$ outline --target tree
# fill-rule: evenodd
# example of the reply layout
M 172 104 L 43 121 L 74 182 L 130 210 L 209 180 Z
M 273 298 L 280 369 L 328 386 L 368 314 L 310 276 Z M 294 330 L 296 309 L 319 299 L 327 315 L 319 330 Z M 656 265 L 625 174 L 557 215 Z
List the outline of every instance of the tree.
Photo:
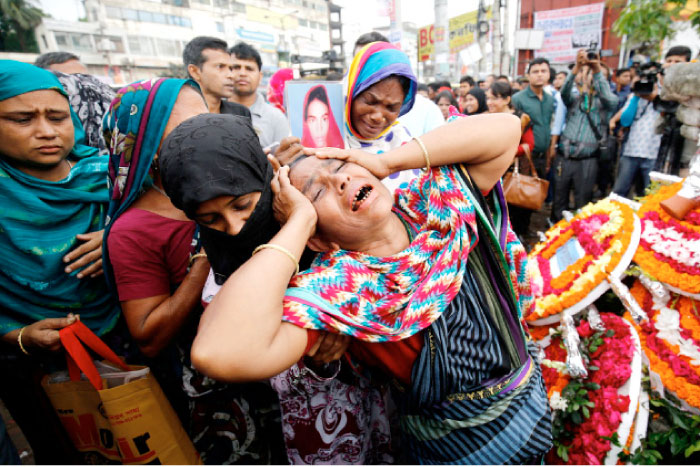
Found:
M 683 20 L 680 14 L 686 5 L 687 0 L 631 0 L 623 10 L 613 26 L 613 31 L 620 36 L 626 35 L 628 41 L 634 44 L 638 44 L 649 52 L 658 52 L 658 44 L 665 39 L 671 38 L 675 34 L 674 22 Z M 690 20 L 693 27 L 700 28 L 700 15 L 696 12 L 691 15 Z
M 33 33 L 33 29 L 39 25 L 45 15 L 42 10 L 26 0 L 0 0 L 0 50 L 5 50 L 25 52 L 38 52 Z

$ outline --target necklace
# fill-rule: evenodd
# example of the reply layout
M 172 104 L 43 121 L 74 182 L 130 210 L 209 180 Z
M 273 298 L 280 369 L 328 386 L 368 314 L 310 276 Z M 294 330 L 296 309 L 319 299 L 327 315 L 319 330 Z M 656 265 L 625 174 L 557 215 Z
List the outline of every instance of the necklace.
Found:
M 70 161 L 68 159 L 64 159 L 64 161 L 68 164 L 69 168 L 70 171 L 72 169 L 72 165 Z
M 165 191 L 158 187 L 159 186 L 153 185 L 150 187 L 152 188 L 167 198 L 169 198 Z

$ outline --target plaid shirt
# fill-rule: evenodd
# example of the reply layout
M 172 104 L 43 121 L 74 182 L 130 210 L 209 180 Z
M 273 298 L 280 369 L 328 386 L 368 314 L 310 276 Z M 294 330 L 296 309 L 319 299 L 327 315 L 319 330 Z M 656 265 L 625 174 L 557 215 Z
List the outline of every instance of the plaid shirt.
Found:
M 592 155 L 598 147 L 598 141 L 586 114 L 588 113 L 601 136 L 606 134 L 609 117 L 616 109 L 618 102 L 618 97 L 613 94 L 609 84 L 600 72 L 593 74 L 593 86 L 594 92 L 590 95 L 588 104 L 586 107 L 585 94 L 573 92 L 575 74 L 569 74 L 561 90 L 561 96 L 568 109 L 566 120 L 566 126 L 562 133 L 561 145 L 575 145 L 576 149 L 570 151 L 580 157 Z

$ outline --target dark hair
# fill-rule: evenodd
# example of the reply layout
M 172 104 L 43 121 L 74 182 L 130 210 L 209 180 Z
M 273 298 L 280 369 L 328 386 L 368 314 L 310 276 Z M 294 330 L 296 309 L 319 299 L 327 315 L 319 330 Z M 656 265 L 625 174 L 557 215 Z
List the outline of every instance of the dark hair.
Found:
M 459 108 L 459 106 L 453 94 L 449 91 L 443 91 L 441 92 L 435 96 L 434 100 L 435 104 L 438 104 L 440 99 L 444 97 L 445 98 L 449 99 L 451 105 L 455 106 L 455 107 Z
M 405 76 L 401 75 L 391 75 L 386 78 L 394 78 L 398 80 L 402 88 L 404 95 L 404 99 L 408 94 L 410 90 L 411 84 L 411 80 Z
M 202 52 L 206 49 L 210 49 L 219 50 L 224 52 L 228 52 L 228 46 L 226 42 L 218 38 L 207 36 L 197 36 L 187 43 L 183 51 L 183 63 L 185 67 L 192 64 L 199 68 L 204 64 L 205 58 Z
M 427 85 L 427 87 L 431 89 L 435 92 L 437 92 L 441 86 L 440 82 L 432 82 Z
M 555 74 L 555 77 L 560 75 L 561 74 L 565 75 L 563 76 L 568 76 L 568 72 L 564 71 L 560 71 Z
M 389 42 L 388 38 L 384 36 L 384 35 L 380 33 L 375 31 L 370 31 L 372 32 L 365 33 L 358 37 L 358 38 L 355 42 L 354 48 L 361 47 L 373 42 Z
M 626 72 L 631 72 L 630 68 L 617 68 L 614 73 L 615 77 L 617 77 Z
M 428 91 L 428 87 L 427 85 L 423 83 L 419 83 L 416 90 L 417 92 L 420 91 Z
M 510 78 L 506 75 L 502 74 L 502 75 L 497 76 L 495 80 L 500 80 L 504 79 L 510 83 Z
M 517 78 L 517 82 L 522 85 L 524 83 L 529 83 L 529 78 L 526 76 L 521 76 Z
M 485 80 L 478 80 L 477 82 L 477 86 L 479 86 L 480 87 L 482 83 L 485 83 Z
M 686 46 L 680 45 L 676 46 L 670 48 L 666 53 L 665 58 L 667 58 L 670 56 L 684 56 L 687 63 L 691 60 L 691 49 Z
M 34 65 L 40 68 L 47 69 L 52 65 L 57 64 L 61 64 L 67 62 L 71 60 L 78 60 L 79 62 L 79 57 L 77 55 L 67 52 L 62 52 L 51 52 L 45 53 L 37 57 L 36 62 L 35 60 Z
M 304 114 L 303 118 L 305 121 L 308 117 L 308 108 L 313 100 L 318 100 L 323 103 L 330 108 L 325 88 L 322 86 L 317 86 L 310 92 L 307 100 L 307 104 L 304 110 Z
M 262 68 L 262 62 L 260 54 L 250 45 L 244 42 L 239 42 L 228 51 L 237 58 L 244 60 L 254 60 L 257 64 L 260 71 Z
M 495 97 L 504 98 L 512 96 L 512 90 L 511 86 L 507 83 L 495 81 L 489 89 Z
M 477 100 L 478 104 L 477 111 L 468 115 L 480 114 L 488 111 L 488 107 L 486 101 L 486 96 L 484 91 L 479 87 L 475 87 L 470 89 L 467 95 L 471 95 Z
M 527 73 L 529 73 L 533 65 L 546 64 L 550 70 L 550 75 L 551 73 L 551 67 L 549 62 L 546 58 L 542 57 L 539 57 L 534 59 L 528 64 Z
M 471 76 L 467 75 L 465 75 L 460 78 L 460 84 L 464 82 L 465 82 L 469 83 L 470 87 L 475 85 L 475 81 L 474 80 Z

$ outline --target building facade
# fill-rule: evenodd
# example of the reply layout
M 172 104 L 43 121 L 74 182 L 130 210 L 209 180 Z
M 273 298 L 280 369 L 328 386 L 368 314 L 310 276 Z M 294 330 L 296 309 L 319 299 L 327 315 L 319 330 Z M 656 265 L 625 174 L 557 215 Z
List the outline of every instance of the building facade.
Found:
M 72 52 L 78 55 L 91 73 L 105 78 L 115 84 L 123 84 L 139 79 L 170 74 L 175 66 L 181 65 L 183 46 L 194 37 L 204 35 L 219 37 L 232 45 L 239 41 L 249 42 L 261 52 L 264 74 L 268 76 L 281 66 L 288 66 L 290 53 L 321 56 L 322 52 L 330 49 L 329 16 L 327 2 L 323 0 L 84 0 L 86 19 L 79 21 L 62 21 L 48 18 L 35 30 L 41 53 L 58 50 Z

